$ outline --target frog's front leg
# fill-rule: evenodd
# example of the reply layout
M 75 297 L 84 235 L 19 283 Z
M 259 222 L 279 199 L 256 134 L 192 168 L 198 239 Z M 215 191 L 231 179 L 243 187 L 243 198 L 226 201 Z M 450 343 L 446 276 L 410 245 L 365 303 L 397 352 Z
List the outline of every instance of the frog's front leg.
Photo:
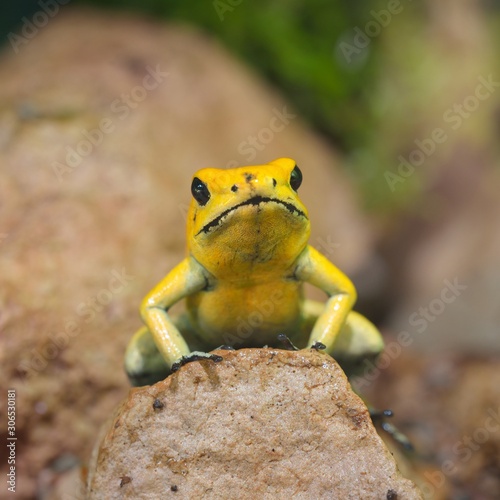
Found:
M 125 357 L 125 368 L 133 385 L 141 385 L 164 378 L 170 371 L 171 366 L 180 359 L 190 354 L 190 349 L 185 339 L 177 327 L 178 319 L 175 323 L 168 313 L 169 308 L 184 297 L 199 291 L 206 287 L 209 282 L 210 277 L 206 271 L 195 259 L 188 257 L 177 266 L 145 297 L 141 306 L 141 315 L 146 326 L 140 329 L 134 336 L 128 346 Z
M 330 296 L 323 311 L 318 317 L 309 338 L 308 347 L 319 341 L 326 346 L 327 352 L 331 353 L 338 336 L 345 324 L 348 316 L 356 300 L 357 296 L 354 286 L 347 276 L 343 273 L 324 256 L 312 247 L 308 246 L 298 259 L 295 271 L 295 276 L 299 281 L 308 282 L 326 292 Z
M 334 344 L 327 351 L 340 365 L 348 377 L 359 374 L 361 369 L 365 367 L 365 361 L 368 360 L 374 362 L 384 347 L 384 341 L 377 327 L 366 318 L 355 311 L 351 311 L 348 315 L 345 324 L 339 333 Z M 305 300 L 303 307 L 304 323 L 302 332 L 304 336 L 309 335 L 317 321 L 325 310 L 325 304 L 310 300 Z M 308 347 L 312 346 L 309 342 Z

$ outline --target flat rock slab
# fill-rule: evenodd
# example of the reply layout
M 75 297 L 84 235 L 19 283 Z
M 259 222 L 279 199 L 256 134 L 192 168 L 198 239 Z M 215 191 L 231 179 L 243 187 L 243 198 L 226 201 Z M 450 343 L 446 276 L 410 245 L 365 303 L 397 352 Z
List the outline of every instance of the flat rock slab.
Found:
M 292 352 L 273 349 L 244 349 L 236 351 L 216 351 L 225 358 L 220 364 L 207 361 L 190 363 L 163 381 L 154 385 L 130 390 L 128 398 L 120 407 L 94 452 L 89 469 L 89 498 L 263 498 L 416 499 L 423 498 L 412 482 L 402 477 L 393 458 L 374 429 L 366 407 L 360 398 L 353 393 L 343 372 L 334 360 L 326 354 L 312 350 Z

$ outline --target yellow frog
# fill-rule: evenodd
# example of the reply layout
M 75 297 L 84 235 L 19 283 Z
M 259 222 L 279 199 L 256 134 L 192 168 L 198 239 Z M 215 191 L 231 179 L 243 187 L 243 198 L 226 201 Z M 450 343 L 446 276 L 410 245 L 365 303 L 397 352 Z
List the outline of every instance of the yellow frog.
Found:
M 302 173 L 292 159 L 281 158 L 264 165 L 225 169 L 208 168 L 198 171 L 193 178 L 191 189 L 193 197 L 187 216 L 187 256 L 146 297 L 141 306 L 141 315 L 145 325 L 132 338 L 125 356 L 125 368 L 133 386 L 153 383 L 166 377 L 175 363 L 199 358 L 222 344 L 237 347 L 277 346 L 280 333 L 301 348 L 320 346 L 335 358 L 349 374 L 366 357 L 376 357 L 383 348 L 383 341 L 376 327 L 352 308 L 356 300 L 356 291 L 351 281 L 324 256 L 308 244 L 310 225 L 308 212 L 296 193 L 302 182 Z M 306 281 L 326 292 L 328 299 L 325 304 L 307 300 L 303 297 L 303 285 Z M 170 316 L 169 308 L 185 297 L 187 310 L 175 318 Z

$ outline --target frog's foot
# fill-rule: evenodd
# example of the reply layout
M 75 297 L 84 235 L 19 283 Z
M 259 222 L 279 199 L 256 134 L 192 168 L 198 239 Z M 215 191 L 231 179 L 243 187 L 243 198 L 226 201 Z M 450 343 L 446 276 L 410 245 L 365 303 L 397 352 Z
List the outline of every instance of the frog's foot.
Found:
M 379 423 L 381 428 L 389 435 L 401 446 L 407 451 L 413 451 L 414 448 L 408 437 L 398 430 L 396 426 L 386 421 L 385 422 L 385 418 L 392 417 L 394 414 L 392 410 L 388 409 L 382 411 L 369 408 L 369 412 L 373 423 L 375 424 Z
M 286 351 L 287 350 L 297 351 L 300 349 L 294 345 L 288 337 L 284 334 L 278 334 L 277 338 L 279 342 L 283 344 Z
M 193 361 L 210 360 L 216 363 L 223 361 L 223 357 L 219 355 L 206 353 L 197 351 L 195 351 L 190 354 L 186 356 L 184 356 L 178 361 L 173 364 L 171 368 L 172 373 L 177 371 L 183 366 Z
M 143 327 L 133 337 L 127 348 L 124 361 L 125 369 L 131 385 L 135 387 L 154 384 L 159 381 L 164 379 L 170 374 L 170 369 L 159 352 L 147 328 Z
M 326 349 L 326 345 L 318 341 L 315 341 L 314 344 L 312 344 L 310 348 L 318 351 L 319 350 L 324 350 Z

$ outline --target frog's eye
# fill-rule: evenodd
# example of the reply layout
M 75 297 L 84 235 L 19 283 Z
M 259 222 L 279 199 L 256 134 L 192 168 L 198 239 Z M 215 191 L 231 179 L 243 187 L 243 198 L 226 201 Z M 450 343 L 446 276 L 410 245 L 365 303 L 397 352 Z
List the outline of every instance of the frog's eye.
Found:
M 201 181 L 198 177 L 194 177 L 191 187 L 191 191 L 194 198 L 198 203 L 199 205 L 203 206 L 207 203 L 210 198 L 210 193 L 205 183 Z
M 291 186 L 293 190 L 297 191 L 300 186 L 302 182 L 302 173 L 298 166 L 296 165 L 292 171 L 290 177 L 290 186 Z

